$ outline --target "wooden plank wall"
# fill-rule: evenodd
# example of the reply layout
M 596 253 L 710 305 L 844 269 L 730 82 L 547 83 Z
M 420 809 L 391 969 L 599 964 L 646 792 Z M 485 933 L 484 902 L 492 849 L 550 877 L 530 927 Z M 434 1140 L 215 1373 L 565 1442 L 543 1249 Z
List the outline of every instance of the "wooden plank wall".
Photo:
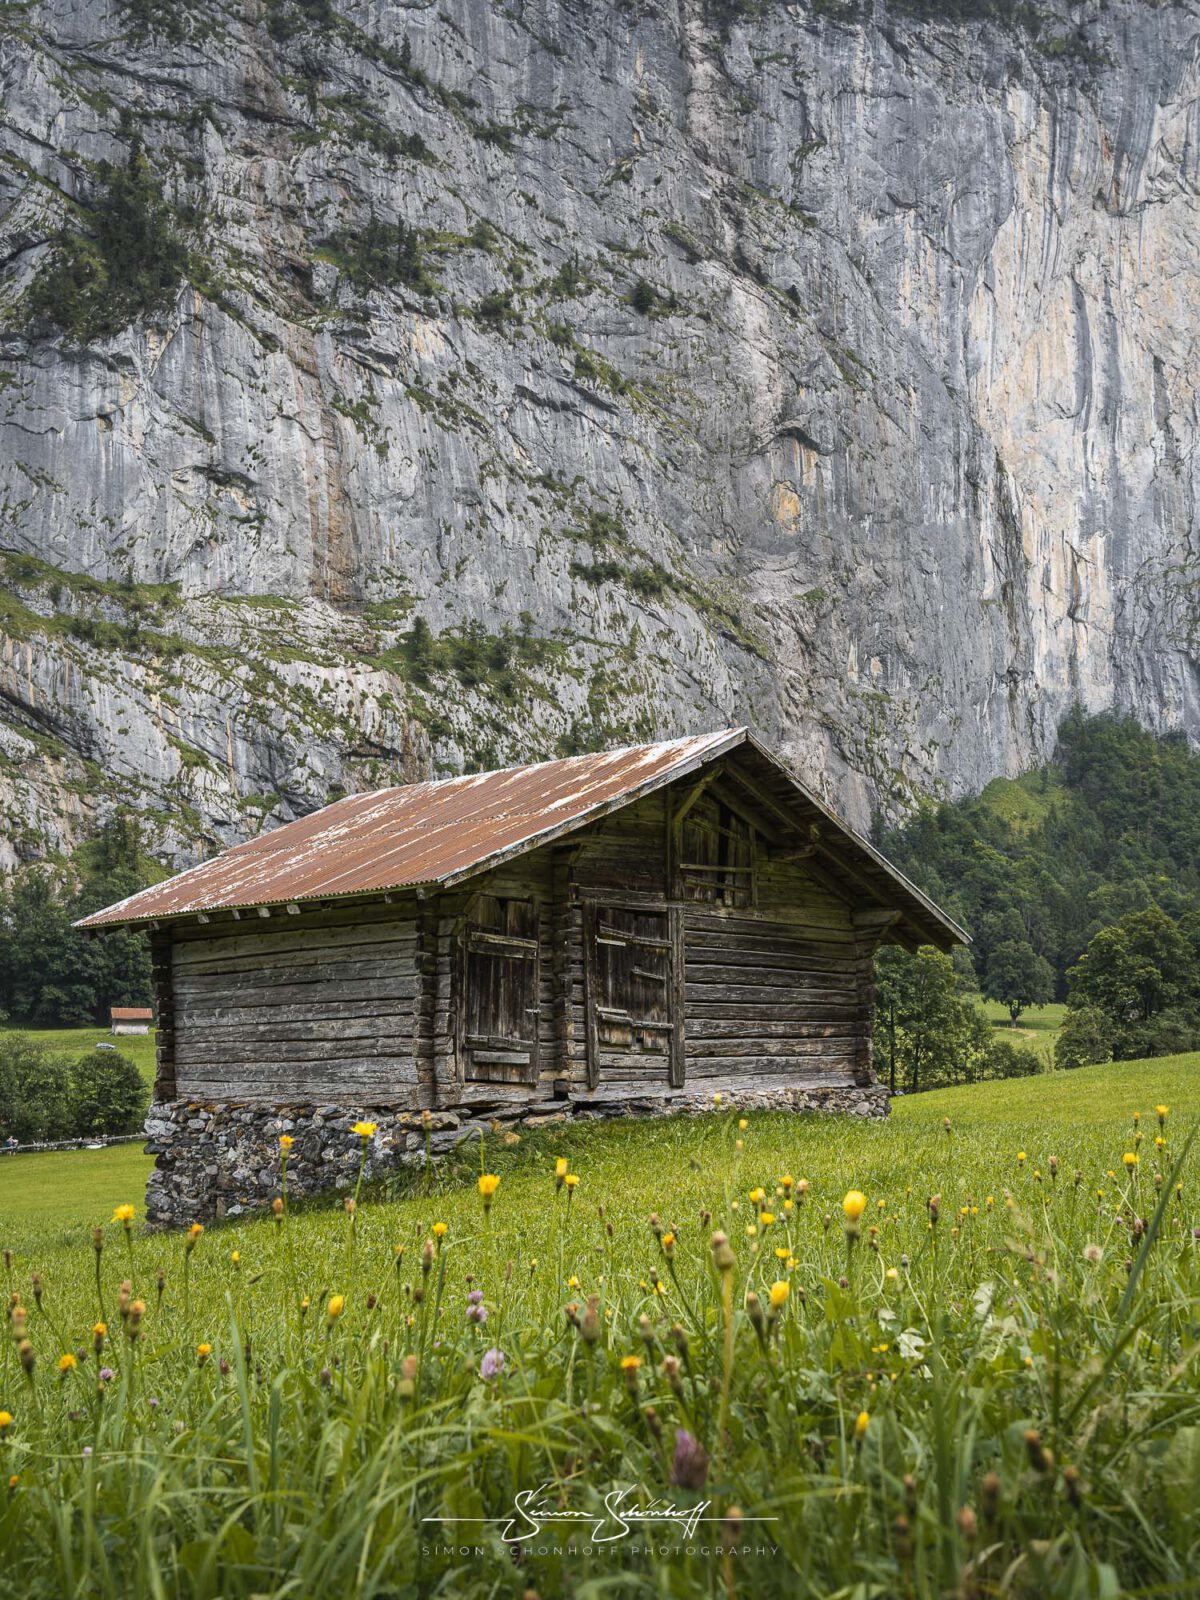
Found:
M 721 1077 L 761 1088 L 791 1084 L 845 1086 L 860 1081 L 864 1036 L 870 1033 L 869 1005 L 864 1009 L 860 970 L 860 950 L 849 906 L 805 879 L 800 868 L 774 869 L 768 864 L 760 874 L 758 916 L 691 905 L 684 912 L 687 1084 L 691 1089 Z
M 176 927 L 172 947 L 175 1091 L 179 1098 L 380 1102 L 408 1097 L 419 1104 L 417 1054 L 414 1050 L 418 964 L 417 905 L 364 903 L 329 910 L 226 923 Z

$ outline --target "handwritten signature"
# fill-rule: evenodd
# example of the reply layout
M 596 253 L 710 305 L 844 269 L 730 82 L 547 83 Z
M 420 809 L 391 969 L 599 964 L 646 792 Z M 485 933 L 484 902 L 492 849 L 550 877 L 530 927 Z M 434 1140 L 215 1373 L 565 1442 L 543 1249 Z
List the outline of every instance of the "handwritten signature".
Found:
M 603 1512 L 565 1509 L 554 1505 L 548 1498 L 551 1483 L 545 1482 L 536 1489 L 519 1491 L 514 1500 L 515 1514 L 507 1520 L 500 1537 L 506 1542 L 518 1542 L 538 1536 L 545 1524 L 552 1522 L 590 1523 L 592 1543 L 614 1542 L 627 1536 L 636 1524 L 665 1521 L 677 1524 L 690 1540 L 711 1504 L 708 1500 L 686 1507 L 677 1507 L 674 1502 L 654 1496 L 646 1505 L 627 1504 L 636 1491 L 631 1488 L 610 1490 L 603 1498 Z

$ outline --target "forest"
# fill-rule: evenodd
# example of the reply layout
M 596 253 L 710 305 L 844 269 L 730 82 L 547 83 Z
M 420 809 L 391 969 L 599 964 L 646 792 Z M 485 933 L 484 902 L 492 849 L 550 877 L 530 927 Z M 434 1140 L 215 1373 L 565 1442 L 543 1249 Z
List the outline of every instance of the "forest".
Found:
M 900 828 L 875 827 L 874 840 L 897 866 L 971 932 L 973 944 L 955 963 L 928 950 L 913 958 L 891 949 L 879 961 L 879 1034 L 885 1069 L 913 1089 L 979 1076 L 1010 1075 L 986 1061 L 987 1041 L 970 1015 L 974 990 L 1007 1006 L 1014 1023 L 1029 1006 L 1065 1000 L 1068 1017 L 1055 1048 L 1055 1064 L 1065 1067 L 1178 1053 L 1200 1047 L 1200 760 L 1182 736 L 1155 736 L 1132 719 L 1073 711 L 1062 721 L 1054 760 L 1016 780 L 995 780 L 978 796 L 924 807 Z

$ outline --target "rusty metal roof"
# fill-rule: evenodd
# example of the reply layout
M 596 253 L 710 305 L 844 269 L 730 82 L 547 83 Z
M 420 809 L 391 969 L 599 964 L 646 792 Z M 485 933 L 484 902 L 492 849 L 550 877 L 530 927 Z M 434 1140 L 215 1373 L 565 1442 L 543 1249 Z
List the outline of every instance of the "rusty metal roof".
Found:
M 110 1010 L 110 1021 L 131 1021 L 152 1020 L 154 1014 L 152 1008 L 112 1006 Z
M 754 740 L 744 727 L 693 737 L 349 796 L 276 830 L 226 850 L 215 857 L 79 921 L 84 929 L 152 922 L 193 914 L 376 894 L 406 888 L 445 886 L 571 831 L 738 748 L 778 785 L 782 804 L 798 806 L 797 821 L 832 821 L 840 848 L 857 862 L 857 870 L 843 866 L 850 884 L 909 912 L 918 936 L 942 944 L 964 941 L 967 936 Z

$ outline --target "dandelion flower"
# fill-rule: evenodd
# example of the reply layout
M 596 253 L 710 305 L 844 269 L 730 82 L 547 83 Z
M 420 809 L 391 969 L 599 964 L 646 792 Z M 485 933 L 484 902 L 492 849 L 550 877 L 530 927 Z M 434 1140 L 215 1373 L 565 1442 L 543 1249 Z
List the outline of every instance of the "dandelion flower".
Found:
M 1126 1152 L 1122 1158 L 1124 1164 L 1127 1169 L 1134 1169 L 1139 1163 L 1139 1156 L 1134 1152 Z
M 759 1206 L 765 1197 L 765 1192 L 761 1187 L 757 1187 L 749 1191 L 748 1197 L 753 1204 Z
M 858 1414 L 855 1424 L 855 1439 L 861 1441 L 865 1435 L 869 1427 L 870 1417 L 868 1411 L 864 1410 Z
M 775 1214 L 766 1211 L 762 1211 L 759 1216 L 759 1222 L 764 1228 L 773 1225 L 776 1219 Z
M 483 1201 L 485 1210 L 489 1209 L 493 1198 L 500 1181 L 500 1175 L 485 1173 L 478 1178 L 478 1189 Z
M 867 1203 L 865 1195 L 860 1191 L 852 1189 L 846 1193 L 843 1202 L 842 1209 L 847 1220 L 853 1223 L 857 1222 L 861 1219 Z
M 64 1374 L 76 1368 L 77 1366 L 77 1359 L 74 1354 L 68 1352 L 61 1355 L 58 1360 L 58 1370 Z
M 790 1256 L 790 1250 L 787 1245 L 775 1247 L 775 1254 L 778 1259 L 785 1260 Z
M 199 1342 L 196 1347 L 197 1361 L 198 1365 L 203 1366 L 212 1353 L 212 1347 L 211 1343 L 205 1342 Z
M 574 1188 L 580 1183 L 578 1175 L 569 1173 L 565 1177 L 564 1182 L 569 1191 Z
M 436 1222 L 432 1227 L 432 1233 L 436 1239 L 441 1240 L 445 1236 L 448 1231 L 448 1224 L 444 1222 Z
M 621 1358 L 620 1364 L 622 1371 L 628 1373 L 637 1371 L 642 1364 L 642 1357 L 633 1354 L 629 1354 Z
M 556 1178 L 565 1180 L 569 1169 L 569 1163 L 567 1157 L 560 1157 L 556 1159 L 555 1168 L 555 1174 Z
M 353 1125 L 351 1132 L 364 1140 L 368 1140 L 376 1134 L 378 1125 L 371 1121 L 360 1120 Z
M 778 1311 L 786 1302 L 790 1293 L 790 1284 L 785 1280 L 778 1280 L 772 1284 L 769 1297 L 771 1309 Z
M 127 1227 L 133 1221 L 135 1214 L 135 1207 L 130 1204 L 117 1205 L 114 1211 L 112 1221 L 121 1223 Z
M 1027 1158 L 1025 1151 L 1022 1150 L 1017 1153 L 1017 1160 L 1018 1164 L 1023 1166 Z
M 0 1410 L 0 1433 L 4 1432 L 11 1426 L 14 1419 L 12 1414 L 6 1410 Z
M 295 1140 L 288 1134 L 284 1134 L 279 1137 L 279 1146 L 281 1151 L 285 1154 L 293 1148 Z
M 340 1294 L 334 1294 L 329 1300 L 327 1306 L 327 1316 L 331 1323 L 337 1320 L 343 1313 L 345 1304 L 345 1297 Z

